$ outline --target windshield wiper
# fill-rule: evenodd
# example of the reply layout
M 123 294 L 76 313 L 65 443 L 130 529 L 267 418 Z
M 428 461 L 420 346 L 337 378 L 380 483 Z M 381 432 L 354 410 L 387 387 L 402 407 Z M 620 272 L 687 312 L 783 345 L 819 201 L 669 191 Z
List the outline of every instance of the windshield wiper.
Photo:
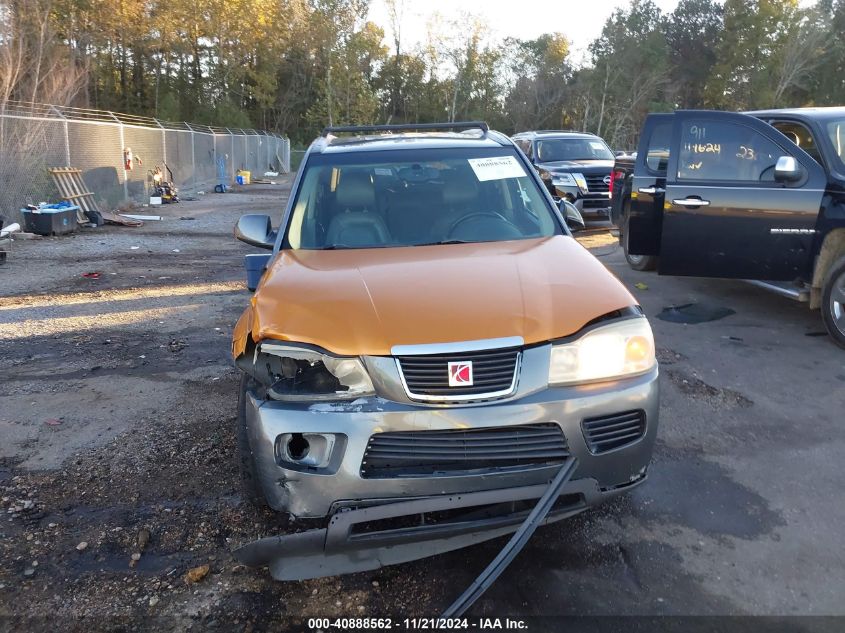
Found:
M 450 239 L 443 240 L 430 242 L 425 243 L 413 244 L 413 246 L 424 246 L 437 245 L 458 244 L 475 243 L 476 241 L 472 240 Z

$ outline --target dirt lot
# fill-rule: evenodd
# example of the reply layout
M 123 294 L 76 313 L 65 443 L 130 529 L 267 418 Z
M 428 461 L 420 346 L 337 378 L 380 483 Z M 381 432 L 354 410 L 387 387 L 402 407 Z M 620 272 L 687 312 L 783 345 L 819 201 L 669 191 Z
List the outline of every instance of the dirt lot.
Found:
M 231 328 L 249 297 L 243 283 L 242 254 L 255 251 L 234 241 L 230 232 L 239 214 L 252 211 L 277 214 L 288 193 L 286 186 L 254 186 L 241 193 L 209 196 L 163 209 L 164 220 L 135 228 L 106 227 L 59 238 L 17 242 L 0 278 L 0 630 L 118 629 L 131 621 L 133 630 L 262 630 L 275 624 L 299 627 L 308 616 L 434 616 L 459 595 L 504 543 L 500 540 L 428 560 L 341 578 L 282 584 L 272 581 L 267 572 L 239 567 L 228 553 L 234 545 L 274 532 L 279 518 L 250 508 L 239 496 L 233 428 L 238 378 L 229 357 Z M 474 615 L 755 614 L 845 615 L 845 550 L 841 547 L 845 382 L 845 355 L 824 336 L 818 314 L 742 283 L 668 278 L 630 271 L 606 232 L 593 232 L 580 239 L 637 294 L 654 326 L 660 352 L 663 397 L 658 446 L 649 481 L 627 498 L 541 531 L 473 610 Z M 189 585 L 185 573 L 205 564 L 209 574 Z M 695 303 L 694 310 L 669 311 L 667 321 L 655 317 L 669 307 Z

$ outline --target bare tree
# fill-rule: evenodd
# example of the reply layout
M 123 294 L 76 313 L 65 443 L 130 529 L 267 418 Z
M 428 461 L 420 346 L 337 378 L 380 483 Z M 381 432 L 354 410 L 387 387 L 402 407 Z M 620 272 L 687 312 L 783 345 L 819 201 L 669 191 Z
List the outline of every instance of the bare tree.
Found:
M 50 0 L 10 0 L 0 2 L 0 180 L 4 185 L 0 190 L 0 210 L 10 214 L 22 206 L 26 197 L 47 195 L 44 190 L 19 190 L 26 182 L 46 182 L 44 157 L 56 153 L 55 143 L 66 141 L 51 137 L 47 131 L 52 127 L 49 117 L 23 120 L 13 115 L 18 114 L 32 114 L 42 108 L 35 103 L 69 105 L 84 85 L 84 73 L 57 39 L 52 29 Z
M 823 53 L 824 46 L 832 35 L 827 24 L 812 8 L 805 17 L 792 30 L 784 45 L 782 53 L 782 62 L 776 76 L 777 82 L 773 97 L 773 106 L 783 105 L 782 101 L 786 91 L 792 88 L 806 88 L 814 73 L 825 61 Z

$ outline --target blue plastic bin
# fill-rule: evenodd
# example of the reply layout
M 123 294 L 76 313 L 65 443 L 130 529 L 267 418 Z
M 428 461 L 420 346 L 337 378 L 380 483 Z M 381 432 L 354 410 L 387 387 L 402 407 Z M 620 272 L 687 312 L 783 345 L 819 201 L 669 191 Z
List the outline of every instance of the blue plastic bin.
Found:
M 48 236 L 72 233 L 77 229 L 77 212 L 80 207 L 73 205 L 50 205 L 36 210 L 20 209 L 24 219 L 24 227 L 27 232 Z

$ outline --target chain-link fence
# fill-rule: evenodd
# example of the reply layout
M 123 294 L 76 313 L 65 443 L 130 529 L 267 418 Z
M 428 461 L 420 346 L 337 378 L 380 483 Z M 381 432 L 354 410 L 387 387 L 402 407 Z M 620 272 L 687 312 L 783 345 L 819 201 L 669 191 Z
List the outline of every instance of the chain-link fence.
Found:
M 108 211 L 124 200 L 147 201 L 153 185 L 152 175 L 156 167 L 183 193 L 213 190 L 219 184 L 232 185 L 239 170 L 250 171 L 253 178 L 261 178 L 267 171 L 285 173 L 290 172 L 290 141 L 282 136 L 251 129 L 213 127 L 186 123 L 173 123 L 150 118 L 104 111 L 15 102 L 0 103 L 0 213 L 13 221 L 19 219 L 18 210 L 27 204 L 58 200 L 59 194 L 47 170 L 52 167 L 72 167 L 82 170 L 84 182 Z

